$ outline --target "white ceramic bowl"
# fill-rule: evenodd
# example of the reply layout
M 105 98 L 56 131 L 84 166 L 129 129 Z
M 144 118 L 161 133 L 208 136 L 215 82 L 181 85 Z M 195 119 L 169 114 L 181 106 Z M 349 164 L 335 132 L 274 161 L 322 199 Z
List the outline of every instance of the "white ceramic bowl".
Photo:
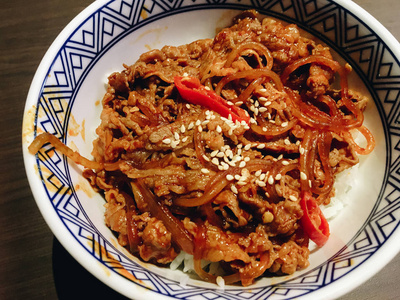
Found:
M 75 18 L 61 33 L 47 52 L 36 73 L 27 100 L 23 128 L 23 145 L 25 164 L 32 191 L 43 216 L 56 237 L 78 262 L 103 282 L 122 294 L 137 299 L 152 297 L 156 299 L 288 299 L 293 297 L 322 299 L 337 297 L 356 287 L 380 270 L 399 250 L 400 193 L 399 150 L 397 146 L 400 140 L 398 86 L 400 47 L 396 40 L 371 16 L 349 0 L 304 2 L 300 0 L 260 1 L 235 0 L 219 1 L 161 1 L 157 0 L 137 1 L 96 1 Z M 114 71 L 121 71 L 123 63 L 132 64 L 145 51 L 165 45 L 178 45 L 214 35 L 216 29 L 228 25 L 231 18 L 241 10 L 255 8 L 261 13 L 292 23 L 318 37 L 352 65 L 360 83 L 373 100 L 366 112 L 366 123 L 376 137 L 377 147 L 371 155 L 361 159 L 360 174 L 349 195 L 351 200 L 331 223 L 331 238 L 324 247 L 310 254 L 310 268 L 286 277 L 264 278 L 248 288 L 226 286 L 224 291 L 214 285 L 191 279 L 184 285 L 180 284 L 184 275 L 179 271 L 172 271 L 141 262 L 122 248 L 104 222 L 104 200 L 92 191 L 81 175 L 81 169 L 58 154 L 51 148 L 36 157 L 27 153 L 27 147 L 37 134 L 44 131 L 50 132 L 89 158 L 101 109 L 100 103 L 104 93 L 107 76 Z

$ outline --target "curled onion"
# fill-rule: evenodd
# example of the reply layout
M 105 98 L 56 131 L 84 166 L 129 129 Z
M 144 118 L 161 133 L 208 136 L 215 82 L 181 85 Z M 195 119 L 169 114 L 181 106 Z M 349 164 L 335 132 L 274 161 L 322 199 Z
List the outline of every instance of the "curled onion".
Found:
M 273 57 L 271 53 L 267 47 L 260 43 L 252 42 L 247 42 L 242 44 L 237 47 L 228 55 L 226 60 L 225 67 L 230 67 L 233 62 L 240 54 L 242 52 L 249 49 L 253 50 L 257 50 L 259 52 L 266 58 L 267 62 L 267 63 L 265 67 L 266 69 L 271 70 L 273 65 Z M 261 63 L 260 66 L 262 67 Z
M 28 148 L 29 152 L 32 154 L 36 154 L 45 144 L 49 143 L 53 145 L 57 151 L 61 152 L 61 153 L 69 158 L 77 164 L 81 165 L 86 168 L 89 169 L 101 170 L 104 169 L 108 171 L 114 171 L 119 169 L 120 162 L 118 161 L 114 163 L 102 163 L 88 160 L 88 159 L 82 156 L 77 152 L 74 151 L 70 148 L 61 142 L 58 138 L 53 135 L 49 133 L 45 132 L 37 136 Z

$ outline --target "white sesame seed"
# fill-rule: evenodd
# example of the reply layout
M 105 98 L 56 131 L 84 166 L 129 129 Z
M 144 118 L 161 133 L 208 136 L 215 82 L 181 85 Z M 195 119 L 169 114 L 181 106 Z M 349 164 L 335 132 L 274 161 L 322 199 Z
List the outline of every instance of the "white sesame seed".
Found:
M 271 186 L 274 182 L 274 179 L 271 174 L 268 178 L 268 182 Z
M 304 172 L 300 172 L 300 176 L 301 180 L 307 180 L 307 176 Z
M 275 120 L 270 119 L 269 122 L 275 124 Z
M 217 125 L 216 130 L 219 134 L 220 133 L 222 132 L 222 127 L 221 129 L 220 125 Z
M 243 147 L 243 144 L 241 143 L 237 145 L 237 148 L 240 149 Z
M 211 90 L 211 88 L 207 86 L 203 87 L 207 90 Z
M 259 111 L 259 109 L 257 108 L 254 109 L 254 114 L 257 115 L 258 115 Z
M 266 107 L 260 107 L 259 110 L 260 113 L 262 113 L 268 110 L 267 109 Z
M 233 131 L 231 127 L 228 132 L 228 135 L 233 135 Z
M 246 166 L 246 162 L 245 161 L 241 161 L 239 165 L 240 168 L 242 168 Z
M 308 180 L 309 185 L 310 189 L 312 187 L 312 183 L 311 180 Z
M 268 91 L 264 88 L 262 88 L 258 90 L 260 91 L 258 92 L 264 93 L 262 92 L 266 92 Z
M 210 118 L 212 120 L 213 120 L 217 117 L 215 115 L 211 115 Z
M 259 170 L 255 172 L 255 176 L 258 177 L 263 173 L 261 172 L 263 171 Z
M 257 179 L 256 184 L 261 187 L 265 187 L 266 185 L 266 183 L 262 181 L 258 180 Z
M 183 123 L 180 128 L 180 132 L 183 133 L 185 133 L 186 129 Z
M 203 130 L 202 126 L 201 125 L 197 125 L 199 126 L 197 127 L 199 132 L 202 132 Z
M 198 119 L 195 123 L 196 126 L 199 126 L 201 123 L 200 119 L 199 121 Z
M 250 157 L 244 157 L 244 161 L 247 162 L 251 161 L 250 160 Z
M 262 96 L 258 98 L 258 100 L 264 102 L 268 100 L 266 97 Z
M 171 141 L 170 145 L 171 145 L 172 148 L 176 148 L 176 147 L 178 143 L 175 141 Z
M 228 174 L 227 176 L 226 174 L 226 178 L 228 181 L 232 181 L 234 178 L 234 176 L 230 174 Z
M 300 145 L 300 140 L 297 140 L 296 143 L 297 146 Z
M 294 202 L 297 201 L 297 197 L 293 195 L 290 195 L 289 197 L 289 201 L 290 200 Z
M 282 176 L 283 175 L 279 173 L 275 176 L 275 180 L 278 180 L 276 181 L 281 180 Z
M 219 150 L 215 150 L 211 152 L 210 156 L 213 157 L 214 157 L 218 154 Z
M 225 170 L 224 169 L 222 165 L 218 165 L 218 169 L 221 171 Z
M 245 144 L 244 150 L 248 151 L 249 149 L 250 151 L 251 145 L 252 144 L 247 144 L 246 146 Z
M 250 118 L 250 123 L 255 124 L 257 124 L 257 122 L 254 118 Z
M 267 192 L 265 192 L 265 195 L 268 199 L 270 196 L 271 195 Z
M 235 194 L 239 193 L 238 192 L 238 191 L 235 185 L 231 185 L 231 191 Z
M 228 116 L 228 120 L 232 121 L 232 115 L 230 113 Z
M 209 174 L 210 172 L 208 169 L 204 168 L 203 169 L 202 167 L 201 172 L 205 174 Z
M 285 145 L 290 145 L 290 141 L 287 137 L 284 141 Z
M 238 101 L 234 104 L 237 106 L 241 106 L 243 103 L 243 101 Z
M 217 285 L 222 289 L 224 289 L 225 285 L 225 281 L 223 277 L 219 276 L 217 276 L 216 281 Z
M 224 153 L 226 156 L 231 158 L 232 160 L 233 156 L 233 153 L 231 149 L 227 149 Z
M 237 174 L 235 175 L 234 176 L 234 177 L 236 180 L 240 180 L 241 176 L 242 175 Z
M 281 122 L 281 127 L 287 127 L 288 126 L 288 122 L 283 122 L 282 124 Z
M 209 161 L 211 160 L 204 154 L 202 156 L 204 160 Z
M 194 123 L 192 121 L 188 126 L 188 130 L 190 130 L 194 127 Z
M 235 104 L 233 102 L 229 101 L 225 102 L 230 106 L 233 106 Z
M 234 161 L 230 161 L 226 162 L 229 163 L 227 164 L 233 167 L 237 166 L 236 165 Z
M 259 175 L 260 180 L 262 181 L 266 178 L 266 174 L 264 173 L 263 173 Z
M 222 152 L 217 153 L 216 157 L 222 158 L 223 156 L 224 158 L 225 153 L 224 155 L 224 151 L 220 151 Z
M 255 107 L 259 107 L 260 105 L 258 101 L 255 101 L 254 105 Z
M 277 160 L 281 160 L 283 158 L 283 154 L 280 154 L 277 159 Z
M 174 136 L 175 140 L 179 140 L 180 138 L 179 134 L 176 132 L 174 132 Z
M 211 120 L 204 120 L 201 124 L 204 126 L 208 124 L 210 121 Z
M 300 154 L 304 154 L 305 150 L 304 148 L 300 146 L 299 149 Z
M 246 130 L 249 130 L 250 129 L 249 125 L 246 124 L 243 128 Z
M 218 159 L 214 157 L 211 161 L 213 164 L 218 165 L 219 165 L 219 160 Z
M 185 105 L 187 109 L 190 109 L 191 108 L 190 104 L 187 104 Z
M 187 141 L 188 140 L 188 136 L 184 137 L 183 137 L 182 141 L 183 143 Z
M 265 148 L 265 144 L 259 144 L 258 146 L 257 144 L 257 149 L 261 149 Z
M 242 185 L 242 186 L 247 184 L 247 182 L 243 181 L 238 181 L 237 183 L 238 185 Z
M 268 128 L 267 127 L 263 127 L 262 130 L 263 132 L 267 132 Z
M 283 162 L 282 160 L 282 165 L 286 165 L 284 166 L 289 165 L 289 161 L 285 160 Z
M 232 159 L 232 162 L 238 162 L 242 160 L 243 158 L 243 157 L 239 155 L 235 155 Z

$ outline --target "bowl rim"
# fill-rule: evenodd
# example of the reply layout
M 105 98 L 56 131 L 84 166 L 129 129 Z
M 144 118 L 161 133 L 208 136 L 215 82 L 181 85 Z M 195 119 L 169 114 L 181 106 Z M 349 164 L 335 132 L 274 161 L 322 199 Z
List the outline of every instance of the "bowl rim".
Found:
M 106 274 L 101 265 L 92 263 L 93 257 L 91 254 L 75 246 L 77 241 L 70 233 L 70 232 L 59 219 L 57 214 L 48 214 L 53 208 L 50 201 L 41 201 L 39 196 L 43 193 L 39 190 L 43 187 L 37 185 L 39 178 L 27 167 L 33 165 L 36 157 L 30 155 L 26 147 L 26 143 L 23 138 L 22 146 L 24 163 L 29 184 L 38 207 L 43 217 L 53 233 L 62 245 L 74 258 L 82 266 L 102 282 L 124 295 L 131 295 L 132 282 L 121 275 L 111 272 L 111 276 Z M 80 24 L 86 20 L 89 16 L 112 1 L 104 0 L 100 0 L 92 3 L 71 20 L 59 34 L 48 49 L 42 59 L 36 71 L 30 86 L 25 106 L 24 115 L 26 115 L 33 104 L 37 103 L 38 87 L 41 91 L 43 82 L 43 74 L 47 74 L 59 49 L 72 34 Z M 400 247 L 397 249 L 385 242 L 378 251 L 385 253 L 378 267 L 371 260 L 367 260 L 351 272 L 353 278 L 357 281 L 356 285 L 345 282 L 347 281 L 338 280 L 329 284 L 329 285 L 338 289 L 337 297 L 347 293 L 366 281 L 385 267 L 395 256 L 400 251 Z M 397 60 L 400 58 L 400 44 L 386 28 L 370 14 L 357 4 L 352 1 L 344 0 L 330 0 L 330 2 L 336 3 L 356 15 L 358 19 L 374 32 L 379 34 L 379 36 Z M 138 290 L 135 296 L 139 299 L 145 299 L 150 291 L 152 295 L 153 292 L 139 285 L 134 285 Z M 304 296 L 314 299 L 318 299 L 326 293 L 322 288 Z M 395 239 L 400 238 L 400 230 L 394 230 L 390 239 Z M 170 297 L 160 294 L 156 295 L 162 299 L 170 299 Z M 24 118 L 22 128 L 26 128 L 27 119 Z M 372 256 L 377 255 L 376 251 Z

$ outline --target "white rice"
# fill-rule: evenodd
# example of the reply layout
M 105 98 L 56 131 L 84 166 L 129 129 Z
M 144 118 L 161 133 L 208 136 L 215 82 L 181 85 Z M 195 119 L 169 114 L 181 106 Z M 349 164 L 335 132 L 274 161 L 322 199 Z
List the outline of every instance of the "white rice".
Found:
M 347 169 L 341 173 L 336 177 L 334 186 L 335 190 L 335 196 L 331 198 L 330 204 L 326 205 L 327 206 L 321 205 L 320 207 L 326 219 L 329 221 L 335 218 L 339 214 L 342 209 L 350 203 L 350 192 L 352 188 L 356 185 L 357 177 L 359 170 L 359 163 L 351 168 Z

